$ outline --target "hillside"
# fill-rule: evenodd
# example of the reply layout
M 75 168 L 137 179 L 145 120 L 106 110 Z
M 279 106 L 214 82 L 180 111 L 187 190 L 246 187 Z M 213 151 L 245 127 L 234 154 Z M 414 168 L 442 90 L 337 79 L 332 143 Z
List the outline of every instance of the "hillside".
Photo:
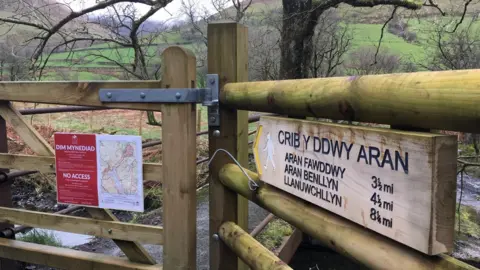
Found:
M 1 17 L 43 25 L 54 25 L 71 13 L 71 9 L 65 4 L 52 0 L 0 0 L 0 15 Z M 31 27 L 20 25 L 14 25 L 7 23 L 0 23 L 0 42 L 4 42 L 17 44 L 21 44 L 38 34 L 39 30 Z M 88 23 L 86 18 L 79 18 L 62 27 L 62 32 L 71 34 L 72 33 L 78 36 L 86 35 L 77 30 L 84 29 L 86 24 L 88 24 L 88 34 L 101 36 L 107 33 L 105 29 L 97 25 Z M 54 35 L 52 43 L 55 43 L 60 37 Z M 33 47 L 36 44 L 28 44 Z
M 103 59 L 105 57 L 128 66 L 133 60 L 133 50 L 129 48 L 122 48 L 114 44 L 104 43 L 78 49 L 73 53 L 58 53 L 53 55 L 47 65 L 51 72 L 48 79 L 65 79 L 65 73 L 72 70 L 82 73 L 81 79 L 87 78 L 90 71 L 92 79 L 99 79 L 99 74 L 103 74 L 109 78 L 121 77 L 122 70 L 114 62 Z M 432 28 L 432 18 L 438 18 L 438 11 L 432 8 L 425 8 L 417 12 L 401 9 L 397 13 L 408 25 L 408 29 L 416 36 L 414 41 L 407 41 L 401 37 L 385 31 L 382 45 L 382 49 L 394 54 L 404 63 L 419 63 L 425 61 L 425 47 Z M 351 44 L 347 59 L 352 51 L 366 47 L 377 46 L 383 24 L 391 14 L 392 7 L 356 8 L 342 4 L 336 9 L 343 22 L 350 29 L 352 36 Z M 202 37 L 188 24 L 162 34 L 158 37 L 148 46 L 149 60 L 151 65 L 159 64 L 161 50 L 170 45 L 180 45 L 193 50 L 203 46 Z M 249 32 L 252 33 L 263 28 L 270 11 L 281 8 L 281 0 L 254 0 L 247 13 L 246 23 L 249 27 Z M 445 11 L 450 11 L 450 14 L 461 14 L 464 2 L 449 0 L 437 0 L 439 6 Z M 480 9 L 480 3 L 474 2 L 469 6 L 468 17 L 477 14 Z M 233 11 L 231 7 L 227 12 L 233 15 Z M 56 70 L 60 71 L 60 75 L 56 74 Z M 206 27 L 201 22 L 200 27 Z

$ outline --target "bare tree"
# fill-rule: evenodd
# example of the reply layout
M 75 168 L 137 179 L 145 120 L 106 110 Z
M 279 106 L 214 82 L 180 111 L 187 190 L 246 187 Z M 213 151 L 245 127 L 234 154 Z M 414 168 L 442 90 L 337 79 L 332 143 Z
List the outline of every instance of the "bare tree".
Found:
M 348 23 L 343 26 L 341 24 L 341 19 L 333 8 L 322 14 L 319 19 L 313 39 L 313 51 L 311 60 L 309 77 L 330 77 L 337 74 L 344 61 L 344 57 L 351 47 L 352 35 L 348 28 Z
M 295 1 L 287 0 L 283 0 L 283 25 L 281 33 L 281 67 L 280 74 L 281 78 L 295 79 L 308 77 L 310 73 L 314 49 L 313 48 L 315 29 L 321 15 L 330 8 L 334 8 L 343 3 L 355 7 L 395 6 L 390 21 L 399 7 L 414 10 L 418 10 L 425 6 L 439 10 L 441 15 L 447 15 L 433 0 L 418 1 L 406 0 L 327 0 L 323 1 L 309 0 L 301 0 Z M 467 0 L 463 2 L 464 10 L 461 18 L 456 24 L 461 24 L 466 13 L 468 6 L 472 0 Z M 381 42 L 381 38 L 378 47 L 379 49 Z M 382 30 L 382 37 L 383 33 L 384 27 Z
M 445 25 L 437 23 L 431 25 L 435 28 L 431 30 L 431 34 L 425 45 L 426 57 L 429 61 L 426 63 L 419 62 L 420 65 L 429 70 L 447 70 L 470 69 L 480 68 L 480 29 L 479 29 L 473 25 L 479 20 L 475 15 L 469 19 L 463 27 L 457 27 L 456 32 L 451 32 L 451 27 L 455 27 L 453 23 L 448 23 Z
M 131 48 L 133 52 L 133 62 L 126 72 L 138 78 L 149 78 L 146 68 L 145 50 L 142 45 L 143 39 L 139 38 L 139 33 L 144 22 L 162 8 L 173 0 L 107 0 L 99 1 L 94 5 L 75 12 L 67 3 L 45 0 L 34 1 L 34 5 L 28 1 L 18 1 L 8 0 L 16 11 L 15 15 L 8 17 L 0 17 L 0 22 L 12 29 L 19 27 L 28 27 L 35 31 L 34 36 L 26 40 L 27 44 L 35 47 L 32 57 L 31 70 L 40 76 L 52 54 L 59 50 L 72 50 L 77 47 L 79 43 L 92 43 L 107 42 L 125 48 Z M 109 12 L 111 23 L 106 34 L 104 30 L 105 26 L 97 19 L 91 19 L 93 13 L 106 8 Z M 152 7 L 144 14 L 140 15 L 134 8 L 133 3 L 139 3 Z M 125 29 L 129 35 L 122 35 L 119 29 Z M 102 29 L 103 32 L 95 33 L 90 29 Z

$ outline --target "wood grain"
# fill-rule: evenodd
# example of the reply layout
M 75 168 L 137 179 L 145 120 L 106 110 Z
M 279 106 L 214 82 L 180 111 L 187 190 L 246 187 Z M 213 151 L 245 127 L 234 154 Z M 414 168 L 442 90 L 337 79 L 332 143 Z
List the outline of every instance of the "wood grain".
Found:
M 54 150 L 48 144 L 44 143 L 44 140 L 29 123 L 25 122 L 20 114 L 14 113 L 9 113 L 10 120 L 15 131 L 23 138 L 28 138 L 27 145 L 32 149 L 39 151 L 35 153 L 45 156 L 49 156 L 53 158 L 55 154 Z M 138 243 L 133 241 L 117 240 L 113 240 L 131 261 L 141 263 L 154 265 L 156 262 L 146 250 Z M 119 221 L 108 209 L 92 208 L 86 208 L 86 209 L 92 217 L 103 220 L 112 221 Z M 14 107 L 9 107 L 8 110 L 14 110 Z
M 295 229 L 292 234 L 284 239 L 281 246 L 277 249 L 276 254 L 281 260 L 288 264 L 291 260 L 295 254 L 303 239 L 303 234 L 300 230 L 296 229 Z
M 372 269 L 381 269 L 402 270 L 406 269 L 429 270 L 433 269 L 458 270 L 462 269 L 471 270 L 477 269 L 448 255 L 441 254 L 434 256 L 426 255 L 391 239 L 375 232 L 324 209 L 300 199 L 293 195 L 267 184 L 261 184 L 257 174 L 245 169 L 252 179 L 262 185 L 255 192 L 249 189 L 248 179 L 235 164 L 226 164 L 220 172 L 219 178 L 227 187 L 251 200 L 262 207 L 319 241 L 324 245 L 347 257 Z
M 14 169 L 21 170 L 30 170 L 37 171 L 41 173 L 55 173 L 55 157 L 47 156 L 39 156 L 16 154 L 8 154 L 0 153 L 0 167 L 4 166 L 4 168 Z M 162 173 L 162 164 L 152 163 L 143 163 L 143 173 L 144 181 L 150 181 L 161 182 L 163 174 Z
M 254 154 L 261 180 L 320 207 L 324 208 L 372 230 L 429 255 L 451 252 L 453 248 L 455 200 L 457 137 L 432 133 L 414 132 L 346 125 L 272 117 L 261 117 L 259 124 L 260 130 Z
M 42 265 L 69 270 L 96 270 L 100 269 L 105 270 L 162 270 L 161 265 L 145 265 L 128 261 L 127 259 L 95 253 L 78 251 L 71 249 L 54 247 L 6 239 L 0 238 L 0 257 Z
M 5 100 L 25 102 L 54 104 L 88 106 L 94 106 L 112 108 L 160 111 L 161 104 L 149 103 L 102 103 L 99 98 L 99 90 L 111 88 L 135 89 L 146 88 L 159 88 L 160 81 L 101 81 L 63 82 L 36 82 L 0 82 L 0 100 Z
M 411 126 L 421 128 L 437 129 L 480 133 L 480 108 L 478 104 L 478 97 L 480 93 L 480 69 L 467 70 L 404 73 L 324 78 L 235 83 L 226 83 L 224 94 L 220 96 L 221 103 L 233 108 L 253 111 L 268 112 L 292 116 L 303 116 L 384 124 Z
M 162 150 L 164 154 L 163 163 L 163 220 L 165 232 L 164 259 L 163 264 L 166 269 L 196 270 L 196 134 L 196 104 L 165 104 L 162 108 Z M 196 60 L 191 52 L 183 48 L 174 46 L 163 51 L 162 56 L 163 60 L 162 85 L 166 88 L 196 88 Z
M 0 207 L 0 221 L 29 226 L 35 228 L 41 228 L 68 232 L 89 235 L 99 237 L 139 242 L 149 244 L 163 244 L 163 228 L 159 227 L 121 222 L 113 221 L 106 221 L 89 218 L 71 216 L 49 213 L 44 213 L 33 211 Z
M 247 64 L 248 58 L 247 54 L 248 36 L 246 27 L 234 22 L 219 22 L 208 24 L 208 70 L 209 74 L 218 74 L 220 82 L 220 96 L 222 96 L 223 86 L 227 83 L 247 80 L 248 68 Z M 210 196 L 209 204 L 210 224 L 210 235 L 218 234 L 220 225 L 227 221 L 232 221 L 244 227 L 248 221 L 247 202 L 221 184 L 218 178 L 218 172 L 225 164 L 234 162 L 224 153 L 220 151 L 209 166 L 210 176 L 209 182 Z M 220 103 L 220 120 L 221 126 L 217 128 L 209 128 L 209 153 L 211 158 L 217 149 L 224 149 L 245 164 L 245 156 L 248 152 L 247 123 L 247 118 L 244 112 L 228 109 Z M 237 265 L 231 262 L 237 261 L 237 256 L 221 241 L 217 241 L 210 239 L 210 269 L 214 270 L 229 269 L 234 270 L 247 268 L 240 261 Z M 219 129 L 220 137 L 213 137 L 213 131 Z

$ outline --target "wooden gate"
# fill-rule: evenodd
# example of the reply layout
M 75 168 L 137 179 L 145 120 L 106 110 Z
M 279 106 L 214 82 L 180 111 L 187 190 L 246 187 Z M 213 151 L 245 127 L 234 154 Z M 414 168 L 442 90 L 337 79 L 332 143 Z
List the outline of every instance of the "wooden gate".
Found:
M 162 111 L 162 126 L 163 158 L 161 164 L 143 163 L 144 180 L 161 182 L 163 190 L 163 227 L 120 222 L 108 209 L 86 208 L 91 218 L 76 217 L 55 213 L 43 213 L 11 208 L 10 187 L 12 174 L 3 177 L 1 186 L 2 202 L 0 209 L 0 219 L 3 223 L 3 229 L 10 228 L 9 238 L 0 238 L 0 258 L 21 261 L 65 269 L 158 269 L 162 268 L 141 244 L 163 244 L 164 262 L 165 269 L 196 269 L 196 104 L 116 103 L 102 103 L 99 99 L 99 90 L 111 88 L 184 88 L 195 87 L 196 77 L 196 65 L 194 56 L 180 47 L 169 47 L 162 53 L 163 81 L 65 82 L 4 82 L 0 84 L 0 115 L 3 119 L 0 123 L 0 135 L 1 141 L 0 168 L 23 170 L 45 173 L 55 173 L 55 162 L 54 151 L 50 145 L 9 101 L 70 105 L 92 106 L 91 109 L 110 108 L 157 111 Z M 14 240 L 17 229 L 13 228 L 12 224 L 62 231 L 112 239 L 128 259 L 29 243 Z M 6 145 L 6 127 L 5 122 L 10 124 L 27 145 L 34 151 L 36 155 L 21 155 L 9 154 Z M 15 269 L 11 261 L 3 260 L 1 269 Z M 70 207 L 66 212 L 79 207 Z

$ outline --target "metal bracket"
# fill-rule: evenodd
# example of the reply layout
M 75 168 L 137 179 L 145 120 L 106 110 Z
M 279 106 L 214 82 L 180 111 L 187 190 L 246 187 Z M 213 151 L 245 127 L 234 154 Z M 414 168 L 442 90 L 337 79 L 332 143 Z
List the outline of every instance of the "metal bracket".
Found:
M 219 89 L 218 74 L 207 74 L 207 88 L 160 88 L 138 89 L 99 89 L 99 98 L 101 102 L 110 103 L 200 103 L 204 106 L 208 107 L 208 122 L 209 126 L 220 126 L 219 107 Z

